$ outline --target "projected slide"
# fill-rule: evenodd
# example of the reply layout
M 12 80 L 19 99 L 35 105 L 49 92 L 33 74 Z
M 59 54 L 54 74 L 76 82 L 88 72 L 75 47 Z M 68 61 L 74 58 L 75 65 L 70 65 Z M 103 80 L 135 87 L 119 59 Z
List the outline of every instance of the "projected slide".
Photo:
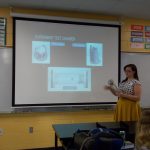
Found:
M 43 64 L 50 64 L 50 42 L 42 41 L 32 41 L 32 63 Z
M 49 67 L 48 70 L 48 91 L 67 91 L 91 91 L 91 69 L 89 68 L 77 68 L 59 67 Z
M 61 20 L 58 20 L 59 17 L 53 18 L 46 20 L 44 18 L 40 19 L 13 17 L 13 25 L 15 30 L 13 32 L 14 37 L 13 39 L 14 47 L 12 55 L 13 55 L 13 81 L 12 86 L 13 92 L 12 105 L 17 107 L 42 106 L 48 106 L 52 107 L 59 106 L 65 107 L 72 106 L 89 106 L 100 104 L 117 102 L 117 98 L 103 88 L 109 79 L 113 79 L 116 84 L 118 84 L 119 66 L 118 66 L 120 58 L 119 52 L 120 44 L 120 25 L 110 25 L 100 24 L 96 21 L 88 22 L 83 19 L 75 20 L 72 18 L 66 20 L 60 17 Z
M 103 44 L 99 43 L 87 43 L 86 46 L 86 58 L 87 58 L 86 60 L 87 66 L 103 66 Z

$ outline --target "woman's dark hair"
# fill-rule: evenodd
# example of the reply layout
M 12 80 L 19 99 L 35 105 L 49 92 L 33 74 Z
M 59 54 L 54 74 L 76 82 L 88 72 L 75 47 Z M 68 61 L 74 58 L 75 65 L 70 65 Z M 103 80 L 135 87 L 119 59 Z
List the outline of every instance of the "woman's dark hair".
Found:
M 137 80 L 139 80 L 137 69 L 136 65 L 132 64 L 127 64 L 129 65 L 124 66 L 124 72 L 128 66 L 130 69 L 131 67 L 132 71 L 134 71 L 134 78 Z M 127 76 L 122 82 L 124 82 L 128 80 Z

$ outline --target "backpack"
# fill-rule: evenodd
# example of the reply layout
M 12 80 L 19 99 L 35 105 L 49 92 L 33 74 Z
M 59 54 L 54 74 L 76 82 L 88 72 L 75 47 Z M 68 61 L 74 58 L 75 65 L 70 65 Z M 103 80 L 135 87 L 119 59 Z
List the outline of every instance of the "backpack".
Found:
M 110 129 L 104 128 L 96 128 L 89 131 L 87 130 L 80 130 L 78 129 L 74 134 L 73 141 L 74 139 L 74 147 L 78 150 L 121 150 L 121 148 L 123 145 L 123 138 L 116 132 Z

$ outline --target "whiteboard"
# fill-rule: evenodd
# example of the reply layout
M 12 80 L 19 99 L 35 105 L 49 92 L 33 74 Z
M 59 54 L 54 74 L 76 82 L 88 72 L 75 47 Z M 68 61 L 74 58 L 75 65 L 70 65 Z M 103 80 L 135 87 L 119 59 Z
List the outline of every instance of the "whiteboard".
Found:
M 125 78 L 123 70 L 124 65 L 131 63 L 133 63 L 137 65 L 139 76 L 140 81 L 142 84 L 142 91 L 141 106 L 145 108 L 150 108 L 150 98 L 149 100 L 150 94 L 150 71 L 150 54 L 138 53 L 123 53 L 122 51 L 121 56 L 121 79 Z M 13 110 L 11 106 L 12 106 L 12 49 L 10 48 L 0 48 L 0 113 L 3 112 L 12 112 Z
M 150 108 L 150 54 L 142 53 L 123 53 L 122 51 L 121 56 L 121 80 L 125 78 L 124 72 L 123 71 L 123 67 L 127 64 L 128 64 L 132 63 L 136 65 L 138 70 L 139 79 L 142 85 L 142 93 L 141 102 L 140 102 L 142 107 L 145 108 Z
M 12 70 L 12 56 L 13 52 L 12 48 L 1 48 L 0 46 L 0 113 L 4 113 L 19 112 L 39 112 L 54 111 L 58 111 L 58 110 L 57 106 L 56 108 L 40 107 L 42 108 L 36 107 L 37 108 L 32 107 L 18 108 L 12 108 Z M 60 107 L 59 110 L 60 111 L 66 111 L 79 110 L 82 108 L 76 107 L 78 108 L 69 107 L 65 109 Z M 109 104 L 108 107 L 104 105 L 100 106 L 105 109 L 106 109 L 110 108 Z M 85 107 L 85 109 L 88 108 L 89 110 L 89 107 Z M 93 106 L 90 107 L 93 108 Z M 98 107 L 99 109 L 99 106 Z
M 12 49 L 10 48 L 0 48 L 0 112 L 11 112 L 12 110 L 11 106 L 12 98 Z

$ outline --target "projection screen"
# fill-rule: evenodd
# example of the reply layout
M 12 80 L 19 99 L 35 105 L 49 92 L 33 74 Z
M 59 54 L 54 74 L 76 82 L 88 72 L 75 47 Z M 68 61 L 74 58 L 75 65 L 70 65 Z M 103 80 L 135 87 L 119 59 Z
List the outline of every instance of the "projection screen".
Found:
M 103 24 L 78 21 L 51 20 L 22 18 L 14 17 L 13 20 L 14 29 L 13 30 L 14 34 L 13 63 L 13 97 L 12 106 L 43 106 L 47 105 L 52 106 L 82 105 L 103 104 L 109 104 L 117 102 L 117 97 L 113 96 L 110 92 L 104 90 L 104 85 L 106 85 L 109 79 L 113 79 L 117 86 L 119 79 L 119 63 L 120 59 L 119 55 L 120 43 L 120 26 L 118 25 Z

